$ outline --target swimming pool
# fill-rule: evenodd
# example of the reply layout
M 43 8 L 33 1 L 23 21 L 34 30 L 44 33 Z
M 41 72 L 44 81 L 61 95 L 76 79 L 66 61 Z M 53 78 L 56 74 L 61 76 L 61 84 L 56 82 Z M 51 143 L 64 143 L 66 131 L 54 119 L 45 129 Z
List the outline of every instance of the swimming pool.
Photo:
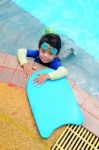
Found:
M 35 16 L 18 5 L 15 1 L 10 0 L 1 0 L 0 3 L 0 16 L 1 14 L 0 21 L 0 27 L 1 31 L 0 36 L 0 52 L 6 52 L 9 54 L 16 55 L 17 51 L 17 49 L 22 48 L 26 48 L 37 49 L 39 39 L 45 31 L 46 27 L 45 25 L 49 26 L 49 23 L 54 23 L 55 18 L 53 17 L 54 19 L 47 24 L 46 25 L 42 19 L 38 19 L 39 15 L 34 14 L 36 15 Z M 75 38 L 75 35 L 73 39 L 69 34 L 65 34 L 66 32 L 62 33 L 63 27 L 60 28 L 57 24 L 56 28 L 52 27 L 55 31 L 59 27 L 60 31 L 56 31 L 63 35 L 61 35 L 63 43 L 63 46 L 61 52 L 62 52 L 60 56 L 62 56 L 61 59 L 64 66 L 68 68 L 69 73 L 69 77 L 73 79 L 78 85 L 89 93 L 94 96 L 99 96 L 99 83 L 97 82 L 99 79 L 99 70 L 98 51 L 94 49 L 91 49 L 91 51 L 87 49 L 84 49 L 84 51 L 81 47 L 80 49 L 81 45 L 78 46 L 78 41 L 74 42 Z M 67 58 L 64 52 L 66 52 L 66 51 L 70 46 L 76 50 L 77 50 L 77 56 L 75 57 L 71 57 Z M 43 6 L 43 3 L 47 1 L 42 0 L 42 4 L 33 1 L 35 8 L 40 5 Z M 55 4 L 55 0 L 54 2 L 50 1 L 50 5 L 52 4 L 53 8 Z M 26 4 L 27 0 L 25 2 L 21 0 L 20 0 L 21 4 Z M 46 16 L 48 16 L 48 14 L 44 12 L 44 8 L 42 13 Z M 74 26 L 73 30 L 78 34 L 76 30 L 77 27 Z M 58 0 L 56 5 L 59 5 L 60 0 Z M 68 25 L 68 28 L 65 29 L 71 31 L 71 27 L 70 30 Z M 86 42 L 83 37 L 82 35 L 83 42 Z M 59 20 L 60 21 L 58 22 L 63 24 L 63 22 Z M 92 50 L 94 50 L 92 55 L 89 54 L 92 53 Z M 29 3 L 32 0 L 28 0 Z M 31 9 L 34 8 L 32 5 Z M 96 38 L 94 41 L 98 40 Z M 45 5 L 48 6 L 48 3 Z M 81 31 L 82 27 L 79 30 Z M 73 7 L 74 4 L 71 5 Z M 85 43 L 84 46 L 86 46 Z M 38 10 L 37 8 L 36 11 Z M 57 17 L 57 12 L 56 15 Z M 73 23 L 72 26 L 73 28 Z M 97 33 L 98 35 L 98 30 Z
M 99 29 L 98 31 L 99 25 L 99 10 L 98 12 L 99 1 L 97 0 L 92 1 L 90 0 L 85 1 L 81 0 L 62 0 L 64 1 L 58 0 L 44 0 L 40 1 L 36 0 L 37 1 L 29 0 L 13 0 L 14 2 L 25 10 L 32 14 L 34 16 L 41 20 L 45 25 L 50 27 L 54 30 L 58 32 L 66 35 L 70 38 L 74 40 L 80 47 L 89 53 L 93 56 L 98 60 L 99 58 L 99 49 L 98 51 L 99 45 Z

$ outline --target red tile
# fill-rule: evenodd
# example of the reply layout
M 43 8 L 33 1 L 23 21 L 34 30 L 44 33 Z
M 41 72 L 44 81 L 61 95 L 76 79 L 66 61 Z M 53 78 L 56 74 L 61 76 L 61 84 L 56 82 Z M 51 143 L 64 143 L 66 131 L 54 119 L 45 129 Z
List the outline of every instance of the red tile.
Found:
M 82 109 L 82 111 L 84 115 L 84 122 L 83 126 L 91 132 L 95 134 L 95 135 L 99 137 L 99 120 L 86 111 Z
M 16 69 L 18 65 L 18 62 L 16 56 L 9 55 L 8 54 L 4 63 L 4 66 L 9 68 Z
M 95 100 L 92 96 L 88 96 L 85 102 L 82 107 L 83 108 L 87 111 L 92 115 L 97 117 L 99 120 L 99 103 L 97 100 L 96 102 L 96 98 Z

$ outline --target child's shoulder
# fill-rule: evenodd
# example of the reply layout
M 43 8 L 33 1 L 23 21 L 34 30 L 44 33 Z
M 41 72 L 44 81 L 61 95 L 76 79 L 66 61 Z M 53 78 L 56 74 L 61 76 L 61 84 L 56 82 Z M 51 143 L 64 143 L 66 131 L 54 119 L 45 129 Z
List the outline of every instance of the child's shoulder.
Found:
M 62 66 L 60 59 L 57 57 L 55 57 L 51 64 L 51 65 L 53 69 L 57 69 L 58 67 Z
M 30 57 L 37 57 L 39 54 L 39 50 L 37 50 L 27 49 L 27 56 Z
M 55 57 L 53 61 L 56 62 L 60 62 L 62 61 L 58 58 L 60 57 Z

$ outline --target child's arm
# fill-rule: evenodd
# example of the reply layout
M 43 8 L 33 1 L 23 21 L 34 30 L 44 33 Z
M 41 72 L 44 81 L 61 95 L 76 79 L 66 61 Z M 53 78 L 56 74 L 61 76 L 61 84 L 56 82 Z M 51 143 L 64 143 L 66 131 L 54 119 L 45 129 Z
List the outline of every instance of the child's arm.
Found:
M 35 58 L 39 55 L 39 51 L 37 50 L 23 49 L 18 49 L 17 55 L 18 59 L 19 62 L 22 67 L 24 63 L 25 64 L 28 63 L 27 57 L 30 57 Z
M 18 49 L 17 56 L 18 60 L 20 64 L 20 66 L 24 66 L 22 65 L 28 63 L 28 61 L 26 57 L 27 55 L 27 49 Z
M 55 80 L 66 76 L 68 73 L 67 69 L 65 67 L 61 66 L 56 70 L 51 72 L 52 73 L 46 74 L 39 74 L 38 77 L 33 80 L 33 82 L 37 83 L 35 84 L 40 84 L 44 82 L 49 79 L 51 80 Z
M 24 70 L 24 72 L 27 76 L 31 76 L 30 75 L 33 71 L 33 65 L 29 64 L 27 58 L 27 57 L 31 57 L 35 58 L 38 54 L 38 50 L 33 50 L 35 51 L 31 50 L 28 49 L 29 50 L 25 49 L 19 49 L 17 53 L 17 57 L 20 64 L 20 66 L 22 66 Z
M 68 75 L 68 71 L 67 70 L 64 66 L 60 66 L 58 69 L 48 74 L 50 79 L 53 80 L 54 80 L 64 77 Z

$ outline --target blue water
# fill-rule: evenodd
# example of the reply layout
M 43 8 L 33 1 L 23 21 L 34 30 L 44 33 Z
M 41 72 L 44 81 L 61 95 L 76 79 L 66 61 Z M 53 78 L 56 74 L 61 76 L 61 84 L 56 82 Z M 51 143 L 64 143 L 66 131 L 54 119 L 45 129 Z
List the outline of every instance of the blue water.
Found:
M 65 34 L 70 38 L 74 40 L 80 47 L 89 53 L 93 56 L 98 60 L 99 58 L 99 14 L 99 0 L 93 0 L 95 1 L 89 0 L 84 1 L 82 0 L 44 0 L 40 1 L 36 0 L 37 1 L 29 0 L 13 0 L 14 2 L 25 10 L 27 11 L 37 18 L 41 20 L 41 22 L 50 27 L 56 31 L 60 33 Z

